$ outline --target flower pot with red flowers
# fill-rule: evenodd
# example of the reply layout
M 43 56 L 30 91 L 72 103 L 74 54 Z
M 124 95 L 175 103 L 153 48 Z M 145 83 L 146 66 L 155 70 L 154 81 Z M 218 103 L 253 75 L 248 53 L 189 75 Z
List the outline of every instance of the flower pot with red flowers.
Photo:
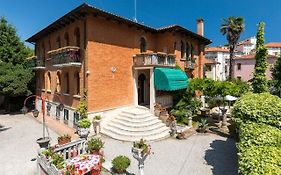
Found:
M 58 144 L 61 145 L 71 142 L 71 136 L 67 134 L 63 134 L 65 135 L 58 137 Z

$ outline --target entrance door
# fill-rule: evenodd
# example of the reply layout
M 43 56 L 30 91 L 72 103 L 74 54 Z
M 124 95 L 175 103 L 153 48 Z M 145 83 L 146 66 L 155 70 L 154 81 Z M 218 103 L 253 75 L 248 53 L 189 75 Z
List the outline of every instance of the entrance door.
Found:
M 140 105 L 144 105 L 145 101 L 145 82 L 146 78 L 144 74 L 140 74 L 138 78 L 138 104 Z

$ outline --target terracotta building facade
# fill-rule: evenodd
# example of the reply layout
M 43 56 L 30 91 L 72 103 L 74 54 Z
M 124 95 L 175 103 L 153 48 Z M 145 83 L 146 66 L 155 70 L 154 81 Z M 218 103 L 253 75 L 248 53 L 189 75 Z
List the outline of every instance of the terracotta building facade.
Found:
M 173 72 L 178 66 L 189 78 L 198 77 L 203 77 L 204 53 L 204 47 L 212 42 L 203 36 L 204 21 L 200 18 L 197 22 L 197 34 L 177 25 L 156 29 L 101 10 L 83 3 L 82 5 L 73 10 L 31 37 L 27 41 L 35 45 L 36 65 L 36 94 L 47 97 L 48 101 L 47 106 L 47 115 L 53 116 L 71 126 L 75 125 L 78 114 L 74 112 L 80 100 L 84 90 L 87 90 L 88 97 L 87 100 L 89 114 L 130 105 L 143 105 L 153 110 L 154 104 L 159 102 L 165 105 L 171 105 L 172 100 L 170 95 L 171 91 L 165 91 L 157 89 L 155 78 L 160 75 L 155 75 L 155 69 L 166 74 L 166 68 Z M 57 106 L 61 101 L 65 107 L 61 112 Z

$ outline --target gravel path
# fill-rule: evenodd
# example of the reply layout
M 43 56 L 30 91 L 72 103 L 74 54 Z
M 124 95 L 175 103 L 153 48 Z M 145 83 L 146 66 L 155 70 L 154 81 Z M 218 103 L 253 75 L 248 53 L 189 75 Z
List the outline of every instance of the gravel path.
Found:
M 37 156 L 37 151 L 39 147 L 36 141 L 38 138 L 42 137 L 42 125 L 35 120 L 29 117 L 19 114 L 21 115 L 0 115 L 0 168 L 0 175 L 18 175 L 16 174 L 24 175 L 31 175 L 36 174 L 36 161 L 30 161 Z M 56 142 L 57 134 L 50 130 L 49 130 L 52 141 L 50 142 Z

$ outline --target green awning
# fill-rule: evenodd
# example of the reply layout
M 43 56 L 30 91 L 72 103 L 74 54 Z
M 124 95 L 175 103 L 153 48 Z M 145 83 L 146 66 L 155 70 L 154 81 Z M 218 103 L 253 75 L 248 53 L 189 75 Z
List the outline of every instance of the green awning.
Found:
M 167 68 L 155 68 L 154 73 L 154 83 L 157 90 L 170 91 L 178 90 L 182 89 L 186 89 L 188 84 L 188 78 L 186 74 L 186 73 L 179 69 Z

